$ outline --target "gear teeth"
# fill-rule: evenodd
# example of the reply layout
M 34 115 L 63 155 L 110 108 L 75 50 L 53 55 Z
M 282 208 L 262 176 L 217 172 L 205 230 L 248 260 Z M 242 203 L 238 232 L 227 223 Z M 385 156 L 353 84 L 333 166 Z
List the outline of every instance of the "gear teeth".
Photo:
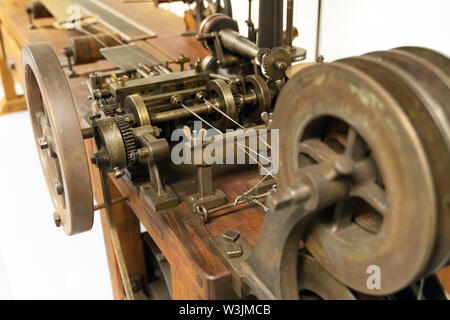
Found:
M 132 129 L 126 120 L 122 117 L 117 117 L 115 120 L 118 127 L 121 133 L 124 144 L 127 157 L 127 162 L 131 162 L 133 152 L 137 149 Z
M 261 65 L 262 63 L 263 58 L 265 54 L 271 51 L 269 48 L 261 48 L 263 49 L 259 50 L 255 59 L 255 61 L 257 65 Z
M 235 105 L 235 110 L 236 108 L 235 114 L 235 118 L 238 118 L 241 110 L 241 106 L 243 105 L 244 101 L 243 102 L 243 97 L 240 93 L 238 87 L 236 83 L 231 83 L 230 88 L 232 94 L 234 99 Z
M 117 107 L 117 105 L 106 105 L 102 107 L 102 109 L 106 117 L 111 117 L 115 116 L 116 111 Z
M 206 33 L 217 32 L 223 29 L 230 29 L 234 30 L 238 32 L 239 28 L 237 22 L 231 18 L 225 15 L 221 14 L 214 14 L 205 19 L 200 28 L 200 33 Z M 203 45 L 209 52 L 213 53 L 215 52 L 214 47 L 214 41 L 211 39 L 201 41 Z
M 284 72 L 280 71 L 275 68 L 275 61 L 282 61 L 289 65 L 292 63 L 290 54 L 287 50 L 283 48 L 277 47 L 278 48 L 273 48 L 266 52 L 262 57 L 261 70 L 264 76 L 272 80 L 278 80 L 284 78 Z

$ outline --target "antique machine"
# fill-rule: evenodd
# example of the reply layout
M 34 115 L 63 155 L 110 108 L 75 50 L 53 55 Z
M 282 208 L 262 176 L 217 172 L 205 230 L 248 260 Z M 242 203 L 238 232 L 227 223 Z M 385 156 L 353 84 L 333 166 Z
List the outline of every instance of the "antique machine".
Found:
M 204 19 L 199 28 L 198 39 L 211 54 L 186 70 L 176 71 L 138 46 L 127 44 L 102 48 L 101 54 L 116 65 L 116 69 L 91 73 L 87 85 L 92 110 L 79 120 L 68 82 L 55 53 L 48 44 L 34 44 L 23 47 L 23 63 L 27 85 L 26 95 L 40 157 L 50 193 L 56 210 L 54 220 L 69 236 L 92 228 L 94 209 L 89 162 L 100 170 L 103 194 L 116 255 L 126 296 L 131 299 L 135 294 L 127 270 L 111 209 L 114 204 L 127 199 L 112 199 L 107 182 L 108 176 L 126 180 L 155 213 L 163 215 L 179 207 L 188 207 L 192 217 L 200 217 L 206 226 L 213 213 L 229 208 L 235 216 L 247 208 L 238 206 L 245 203 L 256 207 L 264 217 L 257 242 L 251 245 L 234 228 L 210 238 L 210 248 L 230 271 L 233 291 L 238 298 L 281 299 L 315 298 L 332 299 L 389 298 L 406 291 L 432 298 L 445 298 L 432 274 L 450 261 L 450 185 L 447 178 L 450 171 L 450 62 L 446 56 L 425 48 L 403 47 L 325 63 L 321 60 L 305 68 L 300 62 L 307 55 L 304 49 L 292 47 L 292 1 L 288 1 L 287 37 L 282 38 L 282 10 L 273 1 L 261 1 L 261 6 L 278 13 L 259 26 L 258 41 L 240 34 L 236 22 L 224 14 L 214 14 Z M 257 172 L 247 191 L 231 199 L 213 182 L 217 173 L 238 169 Z M 224 144 L 212 154 L 216 162 L 174 162 L 174 154 L 193 159 L 220 142 Z M 367 280 L 373 267 L 381 271 L 381 285 L 374 290 Z M 85 146 L 86 139 L 94 139 L 97 150 L 88 161 Z M 227 164 L 223 159 L 243 152 L 245 161 L 239 164 Z M 196 190 L 180 189 L 179 185 L 188 180 L 195 181 Z M 260 147 L 266 147 L 266 156 L 259 154 Z M 272 166 L 279 156 L 278 171 Z M 270 26 L 279 26 L 275 31 L 266 31 Z M 174 139 L 176 130 L 183 133 Z M 251 144 L 252 135 L 257 143 Z

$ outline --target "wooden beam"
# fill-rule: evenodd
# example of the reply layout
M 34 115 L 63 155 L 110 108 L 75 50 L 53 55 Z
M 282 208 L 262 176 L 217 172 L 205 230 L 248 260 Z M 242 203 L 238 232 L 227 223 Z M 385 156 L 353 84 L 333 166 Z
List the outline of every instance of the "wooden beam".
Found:
M 25 110 L 26 108 L 26 102 L 23 95 L 18 95 L 15 90 L 14 81 L 11 71 L 8 67 L 3 35 L 2 33 L 3 27 L 0 19 L 0 75 L 4 92 L 4 97 L 0 101 L 0 115 L 18 111 Z

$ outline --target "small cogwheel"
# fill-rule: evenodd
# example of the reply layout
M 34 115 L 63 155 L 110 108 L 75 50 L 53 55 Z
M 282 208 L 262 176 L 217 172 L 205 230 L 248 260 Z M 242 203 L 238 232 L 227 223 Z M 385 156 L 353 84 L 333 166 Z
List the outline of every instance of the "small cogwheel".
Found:
M 136 146 L 134 135 L 132 129 L 126 120 L 122 117 L 116 117 L 115 120 L 118 127 L 121 133 L 125 148 L 126 153 L 127 163 L 131 161 L 133 157 L 133 152 L 137 149 Z
M 278 80 L 282 79 L 285 75 L 285 71 L 291 64 L 291 57 L 289 53 L 286 49 L 282 48 L 273 48 L 268 52 L 263 55 L 261 66 L 261 70 L 264 76 L 272 80 Z
M 256 57 L 255 56 L 255 61 L 257 65 L 261 65 L 263 57 L 265 54 L 271 51 L 269 48 L 263 48 L 259 50 Z

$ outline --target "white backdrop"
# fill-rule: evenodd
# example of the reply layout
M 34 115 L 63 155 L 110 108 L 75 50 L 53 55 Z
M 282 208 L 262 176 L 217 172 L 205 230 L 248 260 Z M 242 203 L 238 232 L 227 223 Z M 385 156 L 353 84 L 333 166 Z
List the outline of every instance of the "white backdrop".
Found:
M 27 112 L 22 112 L 0 117 L 0 198 L 0 299 L 111 299 L 112 295 L 100 224 L 97 217 L 92 231 L 72 237 L 66 237 L 62 230 L 55 228 L 52 219 L 52 208 L 35 148 Z M 338 58 L 405 45 L 419 45 L 433 48 L 450 55 L 449 27 L 450 0 L 323 0 L 322 17 L 321 53 L 328 62 Z M 294 43 L 309 50 L 308 61 L 313 60 L 317 12 L 317 0 L 295 0 L 295 25 L 301 34 Z M 247 0 L 232 0 L 234 17 L 242 23 L 247 17 Z M 183 4 L 173 3 L 169 5 L 161 5 L 181 15 L 186 8 Z M 254 0 L 253 20 L 257 23 L 257 0 Z M 245 24 L 241 23 L 241 32 L 247 33 Z M 4 94 L 0 86 L 0 97 Z

